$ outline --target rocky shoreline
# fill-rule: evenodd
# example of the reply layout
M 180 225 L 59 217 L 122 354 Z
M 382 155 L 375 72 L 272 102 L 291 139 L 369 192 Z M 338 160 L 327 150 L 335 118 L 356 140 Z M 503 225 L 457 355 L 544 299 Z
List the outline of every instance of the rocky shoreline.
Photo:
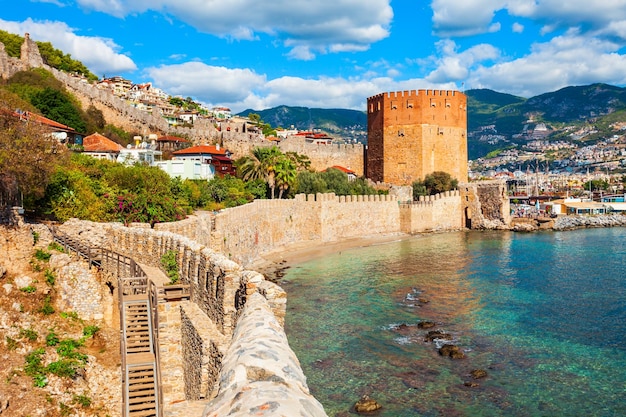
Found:
M 510 230 L 521 232 L 530 232 L 538 230 L 553 230 L 557 231 L 572 230 L 583 228 L 621 227 L 626 226 L 626 216 L 621 214 L 610 214 L 608 215 L 563 215 L 556 218 L 514 218 L 511 223 Z

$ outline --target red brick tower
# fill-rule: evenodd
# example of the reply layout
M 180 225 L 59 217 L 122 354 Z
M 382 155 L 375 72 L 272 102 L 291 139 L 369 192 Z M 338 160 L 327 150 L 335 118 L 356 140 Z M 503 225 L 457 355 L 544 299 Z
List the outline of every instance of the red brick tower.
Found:
M 466 182 L 468 178 L 467 127 L 466 95 L 457 91 L 431 90 L 408 91 L 384 93 L 368 98 L 367 102 L 368 122 L 368 144 L 365 163 L 365 176 L 371 180 L 400 185 L 408 185 L 434 171 L 444 171 L 461 182 Z

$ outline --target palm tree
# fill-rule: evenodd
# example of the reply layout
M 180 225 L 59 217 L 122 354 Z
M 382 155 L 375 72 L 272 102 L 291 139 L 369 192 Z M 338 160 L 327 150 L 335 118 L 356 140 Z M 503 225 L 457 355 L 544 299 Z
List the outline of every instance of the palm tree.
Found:
M 284 192 L 295 184 L 297 176 L 297 172 L 296 165 L 292 160 L 285 156 L 284 156 L 276 161 L 275 168 L 275 182 L 279 189 L 279 193 L 278 198 L 281 199 Z
M 244 157 L 239 160 L 237 164 L 237 170 L 241 178 L 245 181 L 251 181 L 261 178 L 266 182 L 270 189 L 271 198 L 274 198 L 274 192 L 276 184 L 276 164 L 280 157 L 284 157 L 281 151 L 275 146 L 269 148 L 265 147 L 257 147 L 252 150 L 251 156 Z
M 307 155 L 301 154 L 291 151 L 285 153 L 285 156 L 294 162 L 297 171 L 302 171 L 309 170 L 311 165 L 310 159 Z

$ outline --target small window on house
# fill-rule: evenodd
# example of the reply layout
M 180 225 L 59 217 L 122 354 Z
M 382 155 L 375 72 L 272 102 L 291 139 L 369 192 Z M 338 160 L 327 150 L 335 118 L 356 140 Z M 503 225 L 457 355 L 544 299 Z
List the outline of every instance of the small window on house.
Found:
M 391 101 L 391 109 L 397 109 L 397 101 Z
M 435 99 L 430 99 L 430 106 L 432 107 L 436 107 L 436 103 Z
M 407 108 L 413 108 L 414 106 L 413 100 L 407 100 Z
M 381 107 L 381 103 L 379 102 L 377 102 L 377 110 L 380 111 Z
M 372 105 L 370 102 L 369 112 L 372 113 L 373 113 L 374 109 L 373 103 Z

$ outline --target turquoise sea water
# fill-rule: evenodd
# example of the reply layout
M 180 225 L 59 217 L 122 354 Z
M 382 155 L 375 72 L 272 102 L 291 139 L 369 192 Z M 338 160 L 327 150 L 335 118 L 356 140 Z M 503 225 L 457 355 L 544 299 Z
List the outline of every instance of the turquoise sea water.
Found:
M 347 416 L 361 394 L 368 394 L 383 405 L 381 416 L 626 416 L 626 227 L 562 232 L 522 233 L 498 232 L 468 232 L 419 236 L 397 242 L 345 251 L 289 268 L 281 284 L 288 292 L 286 331 L 292 348 L 300 359 L 312 393 L 322 402 L 329 416 Z M 437 344 L 423 341 L 426 331 L 416 326 L 425 319 L 436 323 L 435 328 L 450 334 L 467 355 L 464 359 L 454 360 L 438 355 Z M 473 369 L 486 369 L 488 377 L 476 381 L 469 375 Z M 467 387 L 465 382 L 476 382 L 479 386 Z

